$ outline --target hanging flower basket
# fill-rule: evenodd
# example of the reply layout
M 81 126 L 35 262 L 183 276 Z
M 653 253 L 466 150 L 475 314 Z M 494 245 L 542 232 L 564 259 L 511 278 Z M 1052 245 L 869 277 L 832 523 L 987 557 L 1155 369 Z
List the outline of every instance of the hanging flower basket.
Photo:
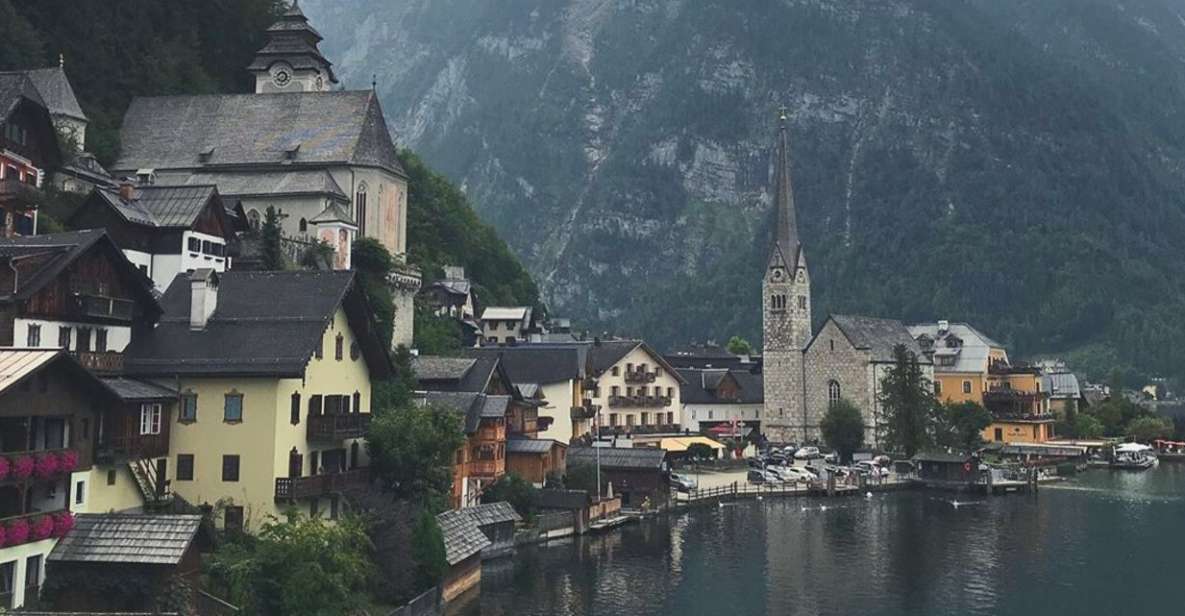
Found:
M 79 460 L 78 452 L 72 449 L 68 449 L 60 453 L 58 457 L 59 471 L 64 472 L 72 472 L 77 468 Z
M 10 461 L 7 457 L 0 456 L 0 480 L 7 479 L 12 469 Z
M 74 527 L 74 516 L 69 512 L 60 512 L 53 515 L 53 536 L 60 538 L 65 536 Z
M 28 522 L 24 519 L 18 519 L 9 523 L 7 529 L 7 540 L 6 545 L 20 545 L 26 543 L 29 537 L 30 529 Z
M 31 533 L 35 541 L 49 538 L 54 533 L 54 519 L 49 515 L 44 515 L 35 519 L 31 528 Z
M 4 525 L 0 524 L 0 547 L 5 546 L 8 539 L 6 529 Z
M 59 463 L 58 456 L 51 452 L 38 455 L 35 464 L 35 473 L 38 479 L 47 479 L 55 475 L 59 469 Z
M 19 479 L 25 479 L 33 475 L 35 467 L 35 461 L 31 456 L 23 455 L 15 458 L 13 461 L 12 475 Z

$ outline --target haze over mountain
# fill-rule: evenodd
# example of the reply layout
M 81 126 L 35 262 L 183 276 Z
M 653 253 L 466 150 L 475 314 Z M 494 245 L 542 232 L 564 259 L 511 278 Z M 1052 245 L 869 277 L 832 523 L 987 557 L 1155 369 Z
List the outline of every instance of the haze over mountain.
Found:
M 769 180 L 776 108 L 788 105 L 793 133 L 794 177 L 802 236 L 813 273 L 816 320 L 830 312 L 861 313 L 913 320 L 946 318 L 971 321 L 1021 354 L 1066 351 L 1095 371 L 1119 363 L 1171 375 L 1185 373 L 1185 249 L 1185 95 L 1185 0 L 400 0 L 306 1 L 301 4 L 326 38 L 323 47 L 350 88 L 376 84 L 398 139 L 465 188 L 483 218 L 493 223 L 534 273 L 553 312 L 598 328 L 645 335 L 662 346 L 739 334 L 758 339 L 760 277 L 771 229 Z

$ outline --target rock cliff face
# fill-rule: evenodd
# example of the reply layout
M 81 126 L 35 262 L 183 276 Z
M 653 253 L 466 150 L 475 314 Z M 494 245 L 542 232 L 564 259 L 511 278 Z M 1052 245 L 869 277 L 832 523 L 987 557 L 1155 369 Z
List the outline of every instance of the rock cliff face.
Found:
M 305 1 L 302 5 L 328 41 L 323 46 L 350 87 L 369 87 L 373 75 L 398 139 L 463 186 L 483 217 L 494 224 L 535 273 L 554 312 L 670 344 L 738 334 L 758 337 L 760 276 L 771 227 L 769 180 L 776 108 L 783 103 L 790 109 L 799 221 L 814 276 L 817 321 L 831 312 L 862 312 L 907 319 L 969 319 L 1022 352 L 1117 348 L 1120 361 L 1171 371 L 1185 359 L 1185 327 L 1175 322 L 1185 303 L 1182 191 L 1185 167 L 1185 0 L 426 0 Z

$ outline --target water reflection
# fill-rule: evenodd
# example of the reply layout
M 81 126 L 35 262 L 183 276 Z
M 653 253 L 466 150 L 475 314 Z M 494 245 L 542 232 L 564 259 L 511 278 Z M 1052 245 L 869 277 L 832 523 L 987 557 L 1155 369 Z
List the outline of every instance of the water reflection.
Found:
M 1185 465 L 1167 465 L 1143 474 L 1095 471 L 1065 486 L 1044 488 L 1035 496 L 1012 496 L 978 500 L 924 492 L 838 500 L 772 499 L 682 513 L 598 536 L 577 538 L 521 551 L 515 559 L 486 564 L 480 599 L 452 611 L 460 616 L 543 615 L 758 615 L 839 614 L 930 615 L 981 614 L 1178 613 L 1179 572 L 1176 566 L 1152 564 L 1185 562 L 1185 541 L 1180 532 L 1185 506 Z

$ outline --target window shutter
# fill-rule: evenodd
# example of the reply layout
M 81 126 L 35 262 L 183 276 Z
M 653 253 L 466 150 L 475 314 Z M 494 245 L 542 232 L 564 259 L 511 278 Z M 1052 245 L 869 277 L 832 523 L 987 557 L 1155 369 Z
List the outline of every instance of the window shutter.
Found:
M 311 416 L 316 415 L 322 415 L 322 395 L 312 395 L 309 400 L 309 413 Z

